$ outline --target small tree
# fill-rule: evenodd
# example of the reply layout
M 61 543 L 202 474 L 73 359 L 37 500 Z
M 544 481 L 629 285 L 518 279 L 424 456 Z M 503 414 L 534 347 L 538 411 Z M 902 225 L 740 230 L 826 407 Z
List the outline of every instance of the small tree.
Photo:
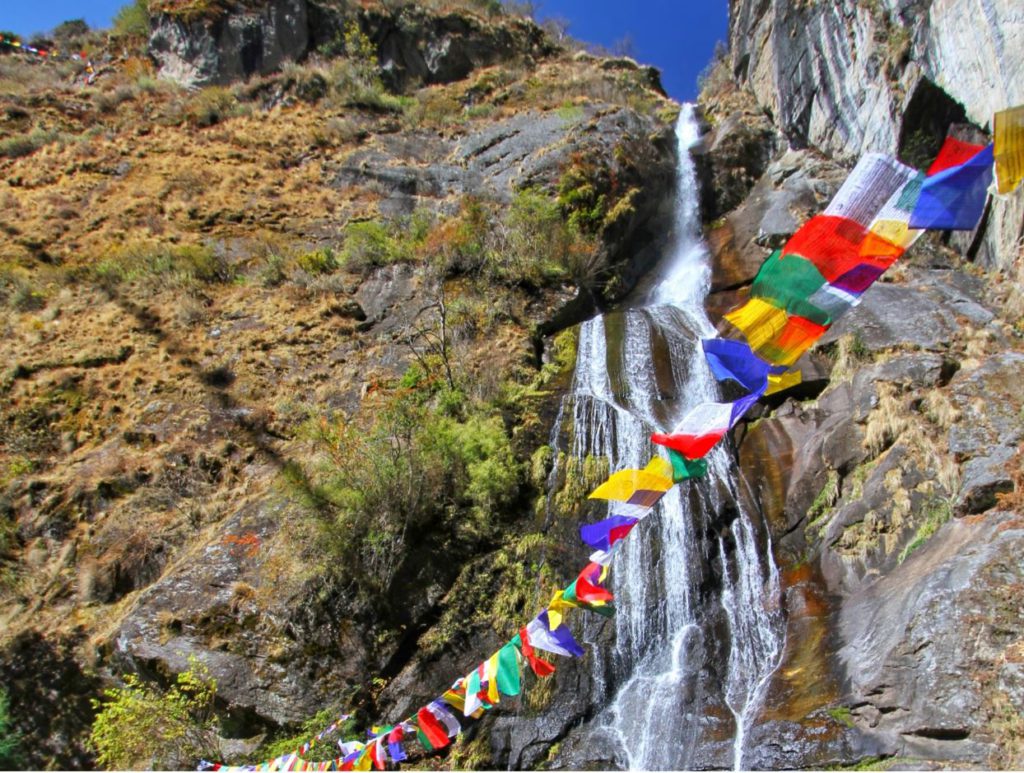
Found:
M 105 701 L 94 700 L 93 705 L 99 710 L 91 729 L 88 746 L 96 753 L 97 762 L 107 769 L 193 769 L 198 758 L 219 756 L 213 705 L 216 693 L 216 681 L 211 678 L 206 667 L 193 657 L 189 659 L 189 669 L 177 675 L 175 684 L 166 690 L 144 682 L 135 674 L 126 675 L 124 688 L 111 688 L 105 691 Z

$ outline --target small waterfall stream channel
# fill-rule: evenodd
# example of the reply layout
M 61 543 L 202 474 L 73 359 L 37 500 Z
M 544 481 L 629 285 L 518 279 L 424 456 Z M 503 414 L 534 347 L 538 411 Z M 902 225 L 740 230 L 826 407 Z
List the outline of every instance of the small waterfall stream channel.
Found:
M 628 537 L 611 568 L 617 612 L 611 621 L 587 614 L 584 631 L 592 683 L 588 718 L 572 731 L 562 763 L 569 767 L 591 765 L 648 770 L 743 767 L 745 736 L 763 702 L 765 688 L 783 653 L 784 620 L 780 607 L 780 585 L 767 534 L 725 443 L 708 455 L 708 477 L 676 486 Z M 698 188 L 689 149 L 700 137 L 692 106 L 684 106 L 676 129 L 679 163 L 673 244 L 654 279 L 625 309 L 593 318 L 581 326 L 573 387 L 562 408 L 572 425 L 557 449 L 580 459 L 590 456 L 608 458 L 612 470 L 643 466 L 658 449 L 648 441 L 651 431 L 671 429 L 687 411 L 701 401 L 719 399 L 719 388 L 705 362 L 699 339 L 716 335 L 703 307 L 710 282 L 709 257 L 700 236 Z

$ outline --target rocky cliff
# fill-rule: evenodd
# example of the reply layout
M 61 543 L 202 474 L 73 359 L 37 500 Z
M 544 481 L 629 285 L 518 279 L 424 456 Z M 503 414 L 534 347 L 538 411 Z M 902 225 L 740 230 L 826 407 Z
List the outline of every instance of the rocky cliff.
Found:
M 196 655 L 217 678 L 224 753 L 249 760 L 319 710 L 357 709 L 361 723 L 395 717 L 474 665 L 576 569 L 565 550 L 583 495 L 602 470 L 562 464 L 552 487 L 548 440 L 575 356 L 574 323 L 625 298 L 665 247 L 676 157 L 669 128 L 675 113 L 650 68 L 561 49 L 530 21 L 490 13 L 486 3 L 273 2 L 213 5 L 225 13 L 156 15 L 150 49 L 84 89 L 73 73 L 0 60 L 4 83 L 0 169 L 8 182 L 0 207 L 4 374 L 0 442 L 0 589 L 4 602 L 0 670 L 32 766 L 87 767 L 94 761 L 83 744 L 99 690 L 133 671 L 160 685 Z M 770 533 L 785 585 L 787 649 L 747 743 L 751 767 L 1022 765 L 1021 479 L 1022 192 L 994 200 L 976 234 L 927 236 L 801 364 L 805 384 L 770 401 L 734 434 L 735 454 Z M 709 129 L 699 155 L 707 240 L 713 251 L 712 314 L 741 300 L 761 261 L 831 197 L 860 153 L 877 149 L 923 165 L 950 129 L 984 135 L 993 109 L 1021 102 L 1024 20 L 1012 1 L 800 2 L 733 0 L 729 52 L 708 75 L 701 103 Z M 445 762 L 452 767 L 608 765 L 614 757 L 584 740 L 599 699 L 588 668 L 567 662 L 511 714 L 475 724 Z M 688 743 L 694 768 L 729 765 L 732 724 L 723 706 L 710 704 Z M 721 639 L 706 642 L 706 662 L 728 659 Z M 714 551 L 726 514 L 702 537 Z M 155 77 L 156 71 L 201 89 L 189 91 Z
M 1024 233 L 1024 193 L 994 198 L 974 234 L 928 235 L 801 364 L 806 384 L 768 407 L 737 434 L 738 459 L 761 502 L 785 579 L 789 624 L 786 653 L 751 741 L 751 766 L 771 768 L 912 764 L 1002 766 L 1020 764 L 1022 616 L 1012 599 L 1022 580 L 1019 480 L 1022 399 L 1013 385 L 1021 372 L 1020 240 Z M 743 295 L 763 257 L 827 201 L 858 156 L 867 151 L 896 152 L 905 162 L 924 166 L 950 130 L 985 135 L 994 111 L 1024 102 L 1024 16 L 1016 3 L 876 2 L 799 3 L 737 0 L 730 5 L 730 50 L 707 79 L 702 99 L 710 122 L 703 155 L 705 213 L 716 264 L 711 308 L 724 311 Z

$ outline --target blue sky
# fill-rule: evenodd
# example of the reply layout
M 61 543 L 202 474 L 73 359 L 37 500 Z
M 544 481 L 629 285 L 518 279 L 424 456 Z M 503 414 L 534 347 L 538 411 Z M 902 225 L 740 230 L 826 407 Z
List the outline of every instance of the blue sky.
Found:
M 697 76 L 711 58 L 716 41 L 727 38 L 727 0 L 593 0 L 539 0 L 537 18 L 561 17 L 569 22 L 569 34 L 578 39 L 611 48 L 627 37 L 632 41 L 632 54 L 640 61 L 661 68 L 665 89 L 676 99 L 685 100 L 695 98 Z M 0 0 L 0 28 L 26 36 L 51 29 L 62 21 L 83 17 L 91 27 L 109 27 L 113 16 L 127 0 Z

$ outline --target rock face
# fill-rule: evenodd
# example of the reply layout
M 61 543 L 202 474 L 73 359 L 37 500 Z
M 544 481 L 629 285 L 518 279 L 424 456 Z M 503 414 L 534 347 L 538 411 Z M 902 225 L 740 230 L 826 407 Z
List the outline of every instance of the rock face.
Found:
M 278 70 L 285 62 L 298 60 L 306 54 L 310 42 L 307 0 L 271 0 L 256 9 L 243 11 L 212 19 L 186 21 L 169 14 L 159 14 L 152 20 L 149 52 L 159 65 L 160 76 L 191 87 L 226 84 Z
M 921 764 L 1011 765 L 1021 757 L 1010 739 L 1020 725 L 1000 718 L 1021 711 L 1022 683 L 1017 663 L 1024 636 L 1018 607 L 1005 604 L 1020 582 L 1019 460 L 1024 400 L 1009 385 L 1022 372 L 1015 312 L 1004 311 L 1002 269 L 1016 274 L 1024 209 L 1024 191 L 992 200 L 989 215 L 972 234 L 926 237 L 825 336 L 803 366 L 826 391 L 780 397 L 766 414 L 737 434 L 738 457 L 770 526 L 785 584 L 789 626 L 787 649 L 750 739 L 748 765 L 765 768 L 824 767 L 880 758 L 909 758 Z M 1024 15 L 1016 2 L 885 2 L 789 3 L 776 0 L 731 2 L 731 71 L 741 94 L 710 100 L 717 119 L 705 147 L 707 169 L 705 186 L 728 179 L 735 148 L 748 140 L 759 109 L 771 118 L 771 131 L 761 135 L 770 158 L 736 203 L 712 191 L 704 200 L 732 206 L 706 215 L 715 263 L 710 306 L 719 315 L 740 299 L 764 257 L 828 200 L 850 165 L 865 151 L 896 152 L 908 163 L 925 165 L 952 125 L 968 122 L 986 131 L 994 111 L 1024 102 Z
M 992 113 L 1024 102 L 1024 14 L 1016 0 L 934 0 L 923 3 L 886 0 L 870 4 L 848 0 L 831 3 L 795 3 L 784 0 L 734 0 L 730 10 L 731 65 L 739 83 L 750 89 L 759 104 L 768 111 L 788 142 L 795 147 L 814 147 L 841 161 L 851 162 L 867 151 L 898 152 L 905 158 L 936 151 L 950 123 L 964 119 L 990 131 Z M 1024 219 L 1024 195 L 1019 190 L 1015 196 L 995 200 L 979 257 L 985 264 L 1000 268 L 1008 265 Z
M 378 48 L 378 56 L 386 78 L 395 88 L 451 82 L 465 77 L 473 70 L 500 62 L 540 58 L 551 54 L 553 50 L 539 27 L 531 22 L 516 19 L 509 24 L 490 26 L 472 16 L 461 14 L 440 15 L 428 12 L 411 3 L 400 7 L 395 15 L 372 13 L 365 16 L 361 24 Z

